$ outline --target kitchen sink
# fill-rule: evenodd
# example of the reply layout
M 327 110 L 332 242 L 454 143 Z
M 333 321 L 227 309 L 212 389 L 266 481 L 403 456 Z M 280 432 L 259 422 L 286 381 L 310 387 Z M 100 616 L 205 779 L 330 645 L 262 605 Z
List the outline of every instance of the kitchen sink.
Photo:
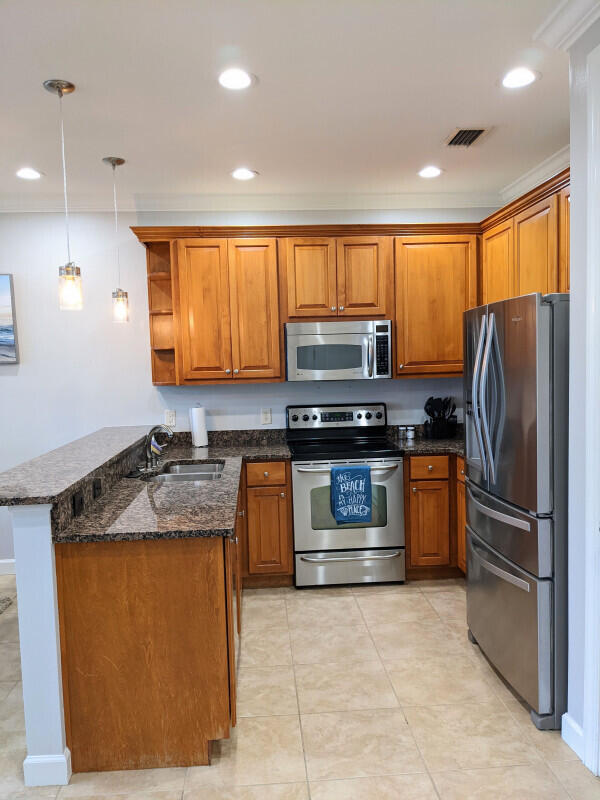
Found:
M 181 483 L 179 482 L 193 483 L 213 480 L 221 478 L 224 467 L 224 462 L 219 463 L 181 464 L 174 463 L 168 464 L 163 472 L 148 479 L 150 482 L 161 483 Z

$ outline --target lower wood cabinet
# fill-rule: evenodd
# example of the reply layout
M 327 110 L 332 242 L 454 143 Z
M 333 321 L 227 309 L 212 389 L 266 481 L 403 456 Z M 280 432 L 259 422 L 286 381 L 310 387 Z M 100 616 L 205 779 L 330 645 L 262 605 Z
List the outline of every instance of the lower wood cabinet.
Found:
M 450 518 L 448 481 L 444 480 L 410 481 L 410 566 L 450 566 Z
M 291 492 L 291 483 L 288 463 L 283 462 L 272 462 L 248 463 L 245 468 L 247 485 L 246 494 L 246 575 L 251 577 L 262 576 L 284 576 L 293 574 Z

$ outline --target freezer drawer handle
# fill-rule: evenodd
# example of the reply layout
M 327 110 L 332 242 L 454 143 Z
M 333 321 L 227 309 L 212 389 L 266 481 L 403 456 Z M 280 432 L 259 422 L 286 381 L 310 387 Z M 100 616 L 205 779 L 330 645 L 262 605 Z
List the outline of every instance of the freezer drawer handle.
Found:
M 476 499 L 469 487 L 468 492 L 469 496 L 474 505 L 485 515 L 498 521 L 523 530 L 529 532 L 531 528 L 529 523 L 498 511 L 491 509 Z
M 397 551 L 391 554 L 381 555 L 346 557 L 316 558 L 312 558 L 307 556 L 300 556 L 301 560 L 308 563 L 314 563 L 321 564 L 335 562 L 353 562 L 360 561 L 383 560 L 389 560 L 399 557 L 402 553 L 402 551 Z
M 476 545 L 471 542 L 473 554 L 477 557 L 483 568 L 503 580 L 512 584 L 523 591 L 530 592 L 530 585 L 525 581 L 500 568 L 483 558 L 477 551 Z
M 304 473 L 325 474 L 325 473 L 329 474 L 332 468 L 310 468 L 296 467 L 297 471 Z M 371 472 L 381 472 L 391 470 L 395 470 L 398 468 L 398 464 L 393 464 L 385 465 L 375 467 L 371 467 Z M 355 465 L 349 464 L 347 465 L 350 470 Z M 342 464 L 343 465 L 335 465 L 338 466 L 347 466 Z

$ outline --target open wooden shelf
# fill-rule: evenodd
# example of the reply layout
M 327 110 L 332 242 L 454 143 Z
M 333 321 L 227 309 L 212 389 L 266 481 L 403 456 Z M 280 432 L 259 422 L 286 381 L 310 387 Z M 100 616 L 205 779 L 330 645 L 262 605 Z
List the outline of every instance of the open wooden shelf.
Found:
M 174 326 L 173 311 L 171 259 L 171 245 L 169 241 L 158 241 L 147 244 L 147 266 L 152 377 L 154 385 L 172 385 L 176 383 Z

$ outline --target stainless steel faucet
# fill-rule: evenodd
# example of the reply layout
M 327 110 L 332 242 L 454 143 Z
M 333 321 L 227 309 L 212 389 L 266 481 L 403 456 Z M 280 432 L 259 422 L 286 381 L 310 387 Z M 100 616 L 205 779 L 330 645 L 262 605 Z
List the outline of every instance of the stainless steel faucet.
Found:
M 173 430 L 167 426 L 160 423 L 159 425 L 153 426 L 146 436 L 145 444 L 146 460 L 146 469 L 151 469 L 157 466 L 158 460 L 157 456 L 151 451 L 151 443 L 153 438 L 156 433 L 163 432 L 167 434 L 170 441 L 173 437 Z

